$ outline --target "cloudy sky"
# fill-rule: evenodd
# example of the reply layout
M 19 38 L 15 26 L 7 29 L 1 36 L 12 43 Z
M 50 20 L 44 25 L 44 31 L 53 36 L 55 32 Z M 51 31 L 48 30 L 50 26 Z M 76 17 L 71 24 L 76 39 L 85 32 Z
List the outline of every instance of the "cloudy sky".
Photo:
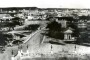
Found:
M 0 7 L 33 7 L 46 8 L 90 8 L 90 0 L 0 0 Z

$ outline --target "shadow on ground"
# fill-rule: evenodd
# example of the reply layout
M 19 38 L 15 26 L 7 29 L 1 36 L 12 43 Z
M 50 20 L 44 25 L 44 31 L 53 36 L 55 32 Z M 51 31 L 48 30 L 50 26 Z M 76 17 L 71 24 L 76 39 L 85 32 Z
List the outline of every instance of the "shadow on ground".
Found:
M 57 42 L 51 41 L 49 41 L 49 43 L 59 45 L 65 45 L 65 44 Z
M 89 60 L 89 58 L 85 58 L 85 59 L 78 57 L 58 57 L 56 58 L 38 58 L 26 59 L 24 60 Z
M 90 47 L 90 42 L 81 41 L 77 42 L 79 41 L 65 41 L 66 44 L 74 44 L 84 46 Z

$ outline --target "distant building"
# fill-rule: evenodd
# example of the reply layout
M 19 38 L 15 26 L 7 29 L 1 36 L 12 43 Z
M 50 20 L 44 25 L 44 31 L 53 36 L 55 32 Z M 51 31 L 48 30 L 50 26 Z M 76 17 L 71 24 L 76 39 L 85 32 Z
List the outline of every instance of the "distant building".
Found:
M 90 39 L 90 21 L 87 21 L 87 30 L 88 34 L 87 32 L 88 36 L 88 39 Z
M 7 33 L 12 35 L 14 40 L 21 40 L 22 37 L 24 37 L 26 36 L 20 33 L 22 32 L 12 31 Z
M 0 14 L 0 23 L 7 22 L 11 22 L 12 17 L 13 18 L 15 17 L 13 17 L 8 14 Z
M 87 22 L 81 21 L 79 22 L 78 23 L 78 28 L 87 28 Z
M 67 26 L 67 21 L 65 19 L 61 19 L 57 18 L 59 19 L 56 18 L 56 22 L 61 23 L 61 26 L 64 28 L 68 27 Z

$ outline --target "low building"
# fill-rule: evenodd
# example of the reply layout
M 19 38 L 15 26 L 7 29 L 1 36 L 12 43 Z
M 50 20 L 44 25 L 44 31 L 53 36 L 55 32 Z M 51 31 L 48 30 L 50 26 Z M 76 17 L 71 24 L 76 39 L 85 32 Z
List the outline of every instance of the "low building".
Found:
M 87 21 L 87 29 L 88 39 L 90 39 L 90 21 Z
M 79 21 L 78 22 L 78 28 L 87 28 L 87 22 L 81 20 Z
M 21 35 L 22 31 L 21 32 L 17 31 L 11 31 L 13 32 L 8 32 L 8 34 L 12 34 L 13 38 L 13 40 L 21 40 L 22 37 L 24 37 L 26 36 L 22 34 Z
M 73 29 L 72 28 L 68 28 L 68 29 L 64 31 L 64 40 L 67 41 L 74 41 L 75 39 L 76 38 L 72 37 Z

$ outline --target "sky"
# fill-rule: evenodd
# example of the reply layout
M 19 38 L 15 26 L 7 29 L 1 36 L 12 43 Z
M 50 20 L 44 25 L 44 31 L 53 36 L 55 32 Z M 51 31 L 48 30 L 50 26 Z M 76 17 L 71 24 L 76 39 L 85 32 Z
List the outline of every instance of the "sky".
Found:
M 33 7 L 46 8 L 90 8 L 90 0 L 0 0 L 0 7 Z

